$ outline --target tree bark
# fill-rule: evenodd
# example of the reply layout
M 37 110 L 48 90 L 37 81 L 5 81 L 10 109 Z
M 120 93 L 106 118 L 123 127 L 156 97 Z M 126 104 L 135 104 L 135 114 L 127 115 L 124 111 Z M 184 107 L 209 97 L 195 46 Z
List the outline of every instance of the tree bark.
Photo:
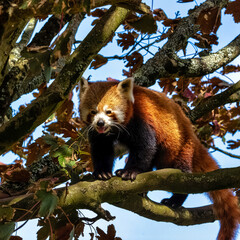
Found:
M 143 173 L 138 175 L 135 181 L 125 181 L 117 177 L 114 177 L 106 181 L 93 180 L 92 177 L 85 176 L 86 181 L 83 180 L 75 184 L 65 188 L 56 189 L 59 200 L 58 206 L 66 210 L 73 209 L 89 209 L 97 213 L 102 212 L 101 203 L 107 202 L 114 205 L 134 212 L 144 217 L 158 221 L 165 221 L 174 223 L 180 225 L 191 225 L 215 221 L 211 206 L 187 209 L 181 208 L 174 210 L 153 201 L 140 194 L 155 190 L 163 190 L 178 193 L 201 193 L 220 189 L 240 187 L 240 181 L 239 175 L 240 171 L 240 167 L 229 169 L 222 169 L 206 173 L 183 173 L 179 170 L 173 169 L 166 169 Z M 32 193 L 27 195 L 19 196 L 0 200 L 0 205 L 8 205 L 10 202 L 12 207 L 16 209 L 15 215 L 12 221 L 17 221 L 21 216 L 21 221 L 29 218 L 29 213 L 23 217 L 24 210 L 31 209 L 37 202 Z M 37 212 L 30 217 L 37 218 Z

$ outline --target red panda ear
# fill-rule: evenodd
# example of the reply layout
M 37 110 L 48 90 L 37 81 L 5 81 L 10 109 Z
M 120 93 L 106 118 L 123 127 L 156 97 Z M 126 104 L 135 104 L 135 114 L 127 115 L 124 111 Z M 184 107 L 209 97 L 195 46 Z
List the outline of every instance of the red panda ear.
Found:
M 127 98 L 130 102 L 134 103 L 133 87 L 134 85 L 134 78 L 128 78 L 124 80 L 119 83 L 117 87 L 118 92 L 123 96 Z
M 80 94 L 80 99 L 81 99 L 83 95 L 89 84 L 87 80 L 83 77 L 82 76 L 79 82 Z

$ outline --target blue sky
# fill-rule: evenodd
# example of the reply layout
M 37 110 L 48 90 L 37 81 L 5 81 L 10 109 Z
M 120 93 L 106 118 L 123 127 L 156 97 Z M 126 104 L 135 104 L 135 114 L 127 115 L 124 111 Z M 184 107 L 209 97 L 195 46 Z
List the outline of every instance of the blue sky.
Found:
M 219 228 L 218 222 L 187 227 L 181 226 L 177 226 L 171 223 L 162 223 L 146 219 L 128 211 L 117 208 L 108 204 L 103 204 L 104 208 L 109 210 L 113 216 L 116 216 L 116 220 L 109 222 L 102 220 L 98 221 L 94 226 L 98 226 L 106 231 L 108 225 L 113 223 L 116 227 L 117 235 L 124 240 L 144 240 L 153 239 L 172 240 L 176 239 L 181 240 L 204 240 L 202 239 L 209 240 L 216 239 Z M 122 72 L 124 65 L 121 61 L 113 61 L 96 70 L 89 69 L 85 72 L 84 77 L 88 77 L 90 74 L 92 80 L 103 80 L 109 77 L 117 79 L 123 79 Z M 220 45 L 213 47 L 214 51 L 224 46 L 236 36 L 240 33 L 240 24 L 233 24 L 232 15 L 223 16 L 222 20 L 223 24 L 218 31 Z M 194 6 L 196 2 L 181 4 L 176 3 L 176 0 L 160 1 L 154 0 L 154 8 L 162 8 L 169 18 L 174 18 L 177 11 L 180 11 L 180 16 L 186 16 L 188 9 Z M 25 240 L 29 240 L 36 239 L 36 231 L 37 233 L 36 221 L 31 221 L 17 232 Z M 202 194 L 197 194 L 189 196 L 184 205 L 186 207 L 196 207 L 208 204 L 211 202 Z M 240 165 L 240 160 L 230 158 L 220 153 L 213 153 L 214 157 L 222 167 L 232 167 Z M 115 41 L 103 49 L 101 53 L 110 56 L 121 53 L 121 49 L 117 47 Z M 83 39 L 85 35 L 89 32 L 91 20 L 89 20 L 80 26 L 77 36 L 77 39 Z M 152 199 L 158 202 L 163 198 L 171 195 L 172 194 L 161 191 L 149 192 L 149 195 Z M 0 161 L 9 163 L 17 158 L 12 154 L 7 154 L 6 156 L 0 157 Z M 25 96 L 19 101 L 13 105 L 17 110 L 17 105 L 30 101 L 31 94 Z M 86 226 L 85 236 L 79 239 L 89 240 L 90 238 L 88 233 L 92 230 Z M 124 160 L 116 161 L 116 169 L 124 167 Z M 240 74 L 228 74 L 235 81 L 240 80 Z M 86 216 L 90 217 L 90 211 L 82 211 Z M 38 129 L 34 135 L 36 136 L 40 134 L 42 130 Z M 236 150 L 231 152 L 240 155 L 240 150 Z M 235 64 L 240 64 L 239 58 L 234 61 Z M 235 138 L 239 137 L 239 132 L 235 134 Z M 218 139 L 220 149 L 223 146 Z M 145 1 L 151 6 L 151 1 Z M 197 1 L 198 4 L 204 1 Z M 155 89 L 160 90 L 156 85 Z M 240 236 L 236 239 L 240 240 Z

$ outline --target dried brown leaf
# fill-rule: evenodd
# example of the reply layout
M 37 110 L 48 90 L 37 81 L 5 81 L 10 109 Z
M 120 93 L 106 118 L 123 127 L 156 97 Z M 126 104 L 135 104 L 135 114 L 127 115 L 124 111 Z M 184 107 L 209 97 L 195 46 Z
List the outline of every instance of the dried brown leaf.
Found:
M 192 100 L 196 99 L 196 95 L 194 95 L 192 91 L 188 88 L 186 88 L 183 93 L 182 95 L 188 99 L 190 100 L 188 101 L 194 101 Z
M 81 236 L 79 235 L 84 236 L 84 230 L 85 224 L 82 222 L 78 223 L 75 227 L 75 232 L 74 230 L 75 235 L 75 239 L 76 237 L 77 239 Z
M 94 58 L 90 66 L 91 67 L 89 68 L 96 69 L 104 65 L 108 62 L 108 59 L 103 56 L 99 54 L 97 54 Z
M 123 33 L 119 33 L 118 36 L 121 39 L 117 39 L 117 42 L 120 47 L 122 47 L 122 49 L 123 51 L 127 49 L 131 46 L 135 44 L 135 38 L 137 38 L 138 34 L 136 34 L 136 32 L 132 31 L 134 32 Z
M 97 232 L 100 235 L 95 237 L 99 240 L 120 240 L 122 239 L 118 237 L 114 237 L 116 236 L 116 232 L 115 228 L 113 224 L 112 224 L 108 226 L 107 235 L 104 231 L 98 227 L 96 228 Z
M 178 24 L 180 22 L 181 18 L 171 19 L 167 18 L 169 19 L 164 20 L 163 25 L 167 27 L 170 27 L 175 28 Z
M 156 21 L 153 16 L 152 14 L 145 14 L 139 18 L 132 20 L 127 21 L 128 25 L 129 25 L 138 31 L 140 31 L 142 33 L 146 33 L 151 34 L 156 33 L 157 29 L 157 26 Z
M 235 141 L 233 140 L 231 140 L 227 141 L 228 145 L 228 147 L 226 148 L 231 149 L 235 149 L 239 147 L 240 147 L 240 139 L 239 139 Z
M 91 13 L 92 16 L 95 17 L 101 18 L 107 11 L 107 9 L 103 8 L 98 8 L 93 11 Z
M 56 118 L 57 116 L 58 121 L 69 121 L 71 118 L 73 114 L 73 107 L 74 105 L 72 99 L 71 101 L 72 95 L 72 93 L 71 93 L 68 99 L 65 100 L 58 109 L 56 113 Z
M 73 228 L 73 225 L 69 223 L 67 223 L 67 224 L 61 227 L 62 228 L 57 228 L 55 231 L 56 236 L 56 240 L 68 240 L 70 238 L 70 234 Z
M 49 132 L 54 132 L 58 134 L 63 134 L 63 137 L 67 138 L 70 137 L 74 139 L 78 138 L 78 133 L 75 127 L 70 123 L 66 121 L 60 121 L 52 123 L 46 127 Z
M 19 236 L 11 236 L 9 240 L 21 240 L 23 239 Z
M 130 55 L 126 57 L 126 59 L 128 62 L 126 65 L 126 67 L 131 67 L 131 73 L 135 72 L 143 63 L 143 56 L 138 52 L 136 51 L 134 52 Z
M 163 91 L 165 94 L 170 93 L 170 94 L 175 90 L 177 83 L 176 79 L 174 78 L 161 78 L 159 82 L 158 83 L 161 88 L 163 88 Z
M 213 7 L 215 8 L 211 8 L 203 10 L 199 15 L 197 19 L 196 24 L 200 25 L 201 32 L 204 34 L 210 34 L 211 32 L 216 33 L 218 29 L 221 24 L 221 9 L 218 7 Z
M 40 137 L 36 139 L 35 142 L 32 143 L 27 146 L 26 149 L 25 153 L 27 156 L 27 160 L 26 165 L 28 166 L 32 163 L 40 158 L 44 155 L 49 151 L 50 147 L 49 145 L 45 143 L 42 137 Z
M 25 170 L 27 169 L 21 168 L 16 168 L 14 169 L 9 169 L 2 174 L 3 179 L 5 179 L 12 182 L 28 182 L 30 179 L 30 175 L 29 171 Z
M 240 0 L 235 0 L 235 1 L 228 3 L 228 5 L 225 11 L 225 14 L 232 14 L 235 22 L 238 23 L 240 22 Z
M 156 21 L 160 21 L 168 19 L 167 18 L 167 17 L 165 13 L 162 9 L 158 8 L 160 9 L 155 9 L 153 10 L 154 18 Z
M 221 70 L 221 74 L 226 74 L 234 72 L 240 72 L 240 65 L 235 66 L 233 65 L 226 65 L 228 66 L 224 66 L 222 72 Z
M 208 35 L 210 34 L 195 34 L 194 38 L 200 42 L 194 44 L 196 45 L 196 46 L 200 48 L 207 49 L 205 48 L 210 49 L 211 49 L 211 45 L 214 44 L 214 45 L 218 45 L 218 37 L 214 34 Z

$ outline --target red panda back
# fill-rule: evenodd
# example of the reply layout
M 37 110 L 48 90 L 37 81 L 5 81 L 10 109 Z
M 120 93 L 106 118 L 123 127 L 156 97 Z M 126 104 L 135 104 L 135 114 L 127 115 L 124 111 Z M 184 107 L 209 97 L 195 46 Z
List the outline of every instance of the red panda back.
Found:
M 190 172 L 192 169 L 192 159 L 195 146 L 199 142 L 193 131 L 192 126 L 190 120 L 186 116 L 178 104 L 176 104 L 173 100 L 168 98 L 164 93 L 160 93 L 152 90 L 137 86 L 135 86 L 134 91 L 134 96 L 135 100 L 134 107 L 134 113 L 138 115 L 144 119 L 147 123 L 155 129 L 157 140 L 159 144 L 167 151 L 165 161 L 167 161 L 166 165 L 172 166 L 173 167 L 171 162 L 175 160 L 179 155 L 182 150 L 183 160 L 188 162 Z

